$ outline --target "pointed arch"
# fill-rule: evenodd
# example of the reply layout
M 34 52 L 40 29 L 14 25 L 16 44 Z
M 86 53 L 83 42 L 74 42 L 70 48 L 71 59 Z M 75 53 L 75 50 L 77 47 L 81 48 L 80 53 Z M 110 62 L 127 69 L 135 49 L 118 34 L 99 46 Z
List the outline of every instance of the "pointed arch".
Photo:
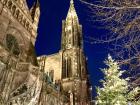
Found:
M 15 55 L 17 55 L 17 57 L 20 53 L 19 45 L 16 38 L 12 35 L 11 34 L 7 34 L 6 37 L 6 46 L 9 51 Z
M 62 72 L 62 79 L 69 78 L 72 76 L 72 71 L 71 58 L 69 56 L 67 59 L 67 57 L 63 59 L 63 63 Z
M 51 80 L 51 82 L 54 82 L 54 70 L 50 70 L 49 75 L 49 76 Z
M 72 67 L 71 63 L 71 59 L 70 56 L 67 60 L 67 76 L 69 79 L 72 75 L 72 68 L 71 65 Z
M 15 14 L 16 8 L 16 6 L 14 4 L 12 8 L 12 13 Z
M 8 1 L 8 5 L 7 3 L 9 9 L 11 9 L 13 4 L 12 1 Z
M 63 59 L 62 66 L 63 66 L 62 69 L 62 79 L 66 78 L 66 59 Z

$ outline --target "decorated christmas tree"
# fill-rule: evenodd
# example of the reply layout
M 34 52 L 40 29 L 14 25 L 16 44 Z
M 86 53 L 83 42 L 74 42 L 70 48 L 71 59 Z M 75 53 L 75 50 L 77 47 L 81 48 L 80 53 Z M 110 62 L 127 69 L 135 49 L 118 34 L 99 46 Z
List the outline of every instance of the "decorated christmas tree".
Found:
M 140 103 L 138 104 L 137 104 L 138 102 L 134 104 L 134 102 L 133 103 L 130 101 L 134 101 L 134 96 L 138 92 L 139 88 L 132 89 L 132 90 L 133 91 L 129 92 L 128 78 L 124 79 L 123 80 L 122 75 L 125 71 L 120 69 L 119 64 L 113 60 L 111 56 L 109 54 L 108 58 L 109 59 L 105 61 L 105 64 L 109 67 L 105 69 L 102 69 L 103 72 L 105 76 L 103 80 L 101 80 L 101 81 L 103 85 L 103 87 L 101 88 L 98 87 L 97 90 L 96 105 L 127 105 L 131 104 L 129 105 L 140 105 Z

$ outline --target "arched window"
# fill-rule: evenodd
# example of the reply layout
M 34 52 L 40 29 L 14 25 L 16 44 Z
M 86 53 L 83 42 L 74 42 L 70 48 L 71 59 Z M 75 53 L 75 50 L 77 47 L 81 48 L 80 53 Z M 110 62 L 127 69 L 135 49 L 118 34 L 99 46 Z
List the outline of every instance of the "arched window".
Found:
M 25 27 L 26 21 L 26 19 L 23 19 L 23 24 Z
M 26 28 L 29 29 L 29 22 L 26 23 Z
M 17 56 L 18 56 L 20 52 L 18 43 L 16 39 L 13 35 L 9 34 L 6 36 L 6 43 L 7 49 L 8 49 L 10 53 L 12 53 Z
M 12 1 L 9 1 L 8 4 L 8 8 L 11 9 L 12 7 Z
M 23 17 L 22 13 L 19 17 L 19 22 L 22 22 L 23 18 Z
M 8 0 L 3 0 L 3 4 L 5 5 L 6 4 Z
M 71 77 L 72 73 L 71 62 L 71 58 L 68 58 L 67 61 L 67 76 L 68 78 Z
M 54 70 L 52 70 L 49 72 L 49 76 L 52 82 L 54 81 L 53 77 L 54 79 Z
M 20 12 L 21 11 L 17 10 L 15 16 L 16 14 L 17 19 L 18 17 Z
M 15 14 L 16 8 L 15 4 L 12 8 L 12 13 Z
M 63 80 L 65 78 L 70 78 L 72 75 L 72 70 L 71 65 L 72 67 L 71 62 L 71 58 L 67 58 L 63 60 L 63 65 L 62 72 L 62 76 Z
M 77 38 L 78 43 L 77 41 L 79 47 L 81 47 L 81 39 L 80 34 L 79 32 L 77 37 L 78 39 Z
M 66 59 L 64 59 L 63 62 L 62 67 L 63 65 L 62 70 L 62 79 L 66 78 Z

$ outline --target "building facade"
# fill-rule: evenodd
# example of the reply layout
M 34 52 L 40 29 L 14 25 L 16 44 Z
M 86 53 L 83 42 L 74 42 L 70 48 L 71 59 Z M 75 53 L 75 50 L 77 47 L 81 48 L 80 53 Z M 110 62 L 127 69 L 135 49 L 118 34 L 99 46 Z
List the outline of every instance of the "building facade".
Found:
M 88 78 L 86 63 L 86 58 L 84 55 L 83 48 L 82 31 L 82 27 L 79 22 L 78 17 L 75 10 L 73 1 L 71 1 L 70 6 L 66 20 L 63 21 L 62 37 L 62 41 L 61 48 L 59 52 L 55 54 L 47 56 L 45 55 L 37 58 L 35 53 L 34 46 L 37 34 L 38 24 L 40 16 L 40 5 L 38 0 L 36 0 L 33 6 L 29 10 L 25 0 L 0 0 L 0 105 L 90 105 L 91 97 L 91 89 Z
M 12 105 L 14 102 L 14 105 L 18 104 L 19 105 L 23 105 L 19 103 L 23 94 L 26 91 L 31 88 L 32 83 L 39 73 L 37 72 L 39 69 L 34 49 L 35 40 L 36 40 L 38 24 L 40 15 L 40 8 L 38 0 L 33 5 L 31 10 L 29 10 L 25 0 L 0 0 L 0 105 L 8 105 L 6 104 Z M 29 100 L 30 96 L 29 97 L 25 97 L 26 99 L 24 100 Z
M 50 78 L 53 83 L 61 84 L 61 88 L 62 88 L 61 92 L 70 98 L 71 105 L 89 105 L 89 103 L 91 99 L 91 89 L 88 78 L 87 67 L 86 62 L 87 64 L 86 58 L 83 51 L 83 46 L 82 29 L 82 25 L 80 25 L 77 14 L 76 13 L 76 9 L 75 11 L 73 0 L 71 0 L 69 10 L 67 16 L 65 20 L 63 20 L 62 31 L 62 35 L 61 48 L 59 52 L 48 56 L 42 56 L 44 59 L 44 72 L 49 75 Z

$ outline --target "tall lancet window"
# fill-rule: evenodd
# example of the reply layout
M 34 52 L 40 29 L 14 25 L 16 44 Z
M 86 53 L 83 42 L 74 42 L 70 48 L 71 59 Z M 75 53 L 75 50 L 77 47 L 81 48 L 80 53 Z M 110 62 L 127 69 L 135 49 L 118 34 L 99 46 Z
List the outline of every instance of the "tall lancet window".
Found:
M 63 59 L 63 63 L 62 72 L 62 77 L 63 79 L 66 78 L 66 59 Z
M 68 78 L 71 77 L 72 72 L 71 63 L 71 58 L 68 58 L 67 61 L 67 76 Z
M 67 58 L 63 60 L 63 64 L 62 77 L 63 79 L 68 78 L 70 78 L 72 75 L 71 60 L 71 58 Z
M 65 28 L 66 36 L 66 46 L 68 49 L 72 47 L 72 28 L 70 24 L 67 24 L 67 27 Z
M 50 81 L 53 82 L 54 80 L 54 70 L 50 70 L 49 75 Z
M 79 47 L 81 47 L 81 40 L 79 32 L 77 37 L 78 41 L 77 42 Z

